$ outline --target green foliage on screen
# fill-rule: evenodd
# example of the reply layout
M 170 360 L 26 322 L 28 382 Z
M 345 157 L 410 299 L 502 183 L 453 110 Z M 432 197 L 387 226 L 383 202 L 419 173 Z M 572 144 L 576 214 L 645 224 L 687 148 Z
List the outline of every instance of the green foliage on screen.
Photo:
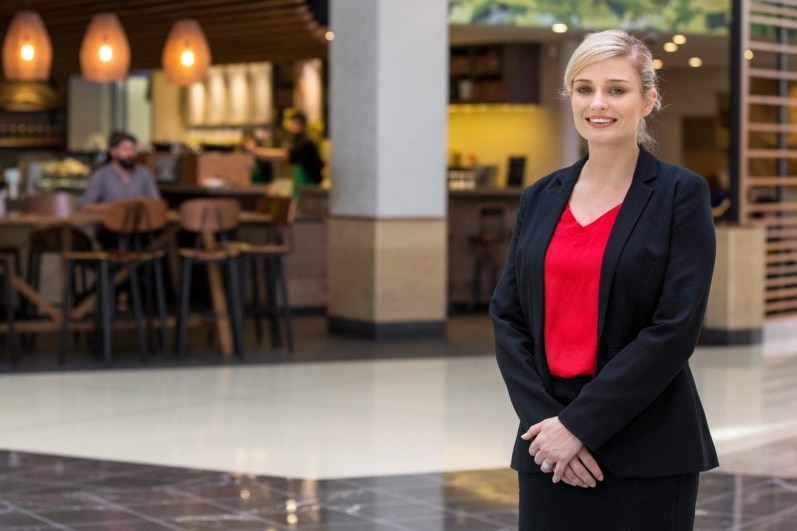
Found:
M 449 0 L 449 23 L 457 24 L 510 25 L 532 27 L 548 27 L 555 23 L 566 23 L 570 28 L 603 29 L 619 27 L 631 30 L 651 30 L 673 32 L 719 34 L 727 34 L 730 15 L 730 0 L 501 0 Z

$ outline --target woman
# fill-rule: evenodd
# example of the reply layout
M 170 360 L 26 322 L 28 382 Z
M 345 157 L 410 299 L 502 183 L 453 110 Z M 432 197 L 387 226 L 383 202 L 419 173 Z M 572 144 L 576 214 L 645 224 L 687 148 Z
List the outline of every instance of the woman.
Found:
M 491 301 L 498 364 L 521 423 L 511 464 L 520 474 L 520 530 L 572 530 L 693 529 L 699 472 L 718 466 L 717 457 L 688 363 L 701 329 L 714 262 L 715 240 L 706 180 L 688 170 L 661 162 L 645 149 L 651 142 L 644 119 L 661 106 L 650 51 L 640 40 L 622 31 L 612 30 L 588 35 L 570 58 L 563 80 L 578 131 L 588 144 L 589 154 L 574 165 L 552 173 L 524 191 L 505 269 Z

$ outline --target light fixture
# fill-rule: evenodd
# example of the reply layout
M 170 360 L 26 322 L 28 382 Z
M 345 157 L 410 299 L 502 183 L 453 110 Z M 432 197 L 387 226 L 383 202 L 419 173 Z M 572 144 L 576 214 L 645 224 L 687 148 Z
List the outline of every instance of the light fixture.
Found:
M 688 59 L 688 64 L 690 67 L 697 68 L 701 67 L 703 63 L 701 58 L 699 57 L 692 57 Z
M 52 59 L 52 46 L 45 26 L 39 14 L 33 11 L 20 11 L 15 14 L 7 30 L 3 43 L 3 65 L 4 75 L 7 80 L 32 81 L 44 81 L 49 78 Z
M 678 45 L 684 45 L 687 41 L 687 39 L 685 35 L 679 34 L 677 34 L 673 36 L 672 41 L 673 42 Z
M 125 32 L 116 15 L 106 13 L 94 15 L 84 35 L 80 50 L 80 61 L 82 77 L 88 81 L 101 82 L 121 81 L 127 77 L 130 61 L 130 49 Z
M 664 52 L 674 52 L 678 50 L 678 45 L 672 42 L 668 42 L 663 45 Z
M 188 86 L 195 82 L 204 80 L 211 62 L 211 56 L 209 47 L 199 23 L 193 19 L 183 19 L 175 22 L 166 40 L 162 54 L 162 64 L 167 80 L 181 86 Z
M 750 49 L 748 49 L 744 51 L 744 58 L 747 60 L 752 60 L 754 57 L 754 52 Z
M 325 38 L 327 41 L 331 41 L 334 40 L 335 36 L 334 32 L 332 31 L 327 31 L 325 34 Z
M 565 33 L 569 30 L 567 24 L 561 23 L 554 23 L 551 28 L 554 33 Z
M 654 69 L 658 70 L 662 68 L 663 68 L 664 64 L 662 60 L 657 58 L 658 59 L 653 59 L 652 63 L 654 68 Z

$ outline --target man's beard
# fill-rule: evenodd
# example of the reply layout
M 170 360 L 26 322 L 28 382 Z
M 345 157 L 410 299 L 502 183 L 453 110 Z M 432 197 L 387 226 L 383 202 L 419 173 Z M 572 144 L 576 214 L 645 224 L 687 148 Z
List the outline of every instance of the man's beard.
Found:
M 116 159 L 116 162 L 123 168 L 128 170 L 133 169 L 136 163 L 136 159 L 128 159 L 118 158 L 120 159 Z

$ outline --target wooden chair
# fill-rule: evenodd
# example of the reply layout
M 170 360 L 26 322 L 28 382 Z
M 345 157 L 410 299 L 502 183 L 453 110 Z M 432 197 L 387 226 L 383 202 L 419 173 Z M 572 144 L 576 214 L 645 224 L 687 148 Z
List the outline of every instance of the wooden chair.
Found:
M 233 199 L 193 199 L 182 202 L 179 211 L 181 228 L 194 234 L 194 247 L 178 247 L 178 255 L 181 262 L 181 271 L 178 294 L 177 327 L 177 356 L 185 356 L 187 328 L 190 298 L 192 268 L 194 264 L 207 264 L 210 269 L 223 265 L 226 273 L 226 296 L 220 292 L 220 283 L 215 282 L 219 278 L 209 269 L 211 296 L 226 299 L 227 313 L 232 329 L 233 350 L 236 356 L 243 357 L 241 292 L 237 273 L 240 251 L 230 244 L 229 232 L 236 230 L 239 224 L 240 203 Z M 217 319 L 224 317 L 216 314 Z
M 0 253 L 0 275 L 2 275 L 3 303 L 6 315 L 6 336 L 12 364 L 16 365 L 18 361 L 17 356 L 17 351 L 16 338 L 14 326 L 14 310 L 11 281 L 10 278 L 12 271 L 11 266 L 12 254 Z
M 103 217 L 102 223 L 105 228 L 119 235 L 117 250 L 69 251 L 64 254 L 67 279 L 72 279 L 76 263 L 91 264 L 96 272 L 95 336 L 99 336 L 101 342 L 100 349 L 105 363 L 110 365 L 116 292 L 116 283 L 112 274 L 114 270 L 124 269 L 128 272 L 133 311 L 141 359 L 146 359 L 148 344 L 143 326 L 143 315 L 139 285 L 138 268 L 144 264 L 153 268 L 156 284 L 156 294 L 161 331 L 161 342 L 164 355 L 168 354 L 168 339 L 166 325 L 165 295 L 161 262 L 166 250 L 149 246 L 154 239 L 154 233 L 166 225 L 167 205 L 165 201 L 148 199 L 117 201 L 110 204 Z M 71 307 L 71 293 L 66 282 L 64 292 L 64 315 L 61 326 L 59 346 L 59 363 L 64 363 L 69 313 L 67 309 Z M 151 333 L 151 322 L 146 329 Z
M 60 256 L 65 250 L 85 252 L 93 250 L 94 246 L 92 238 L 83 230 L 75 226 L 66 227 L 56 224 L 35 229 L 30 233 L 28 241 L 29 245 L 26 278 L 29 285 L 38 291 L 41 277 L 41 263 L 45 254 L 56 254 Z M 46 215 L 65 218 L 78 211 L 78 202 L 74 195 L 68 192 L 54 192 L 25 197 L 21 205 L 22 212 L 30 214 Z M 74 298 L 78 299 L 89 290 L 87 274 L 89 267 L 78 267 L 72 282 L 71 287 Z M 32 319 L 32 307 L 23 300 L 22 315 Z M 80 280 L 79 286 L 75 278 Z
M 296 202 L 291 197 L 261 197 L 257 204 L 257 211 L 268 214 L 272 221 L 269 227 L 268 241 L 262 244 L 236 243 L 250 266 L 253 304 L 246 309 L 245 315 L 254 317 L 257 344 L 262 343 L 261 317 L 269 317 L 271 330 L 272 346 L 279 347 L 282 343 L 282 334 L 279 321 L 284 321 L 288 352 L 293 352 L 293 339 L 290 306 L 283 258 L 293 251 L 293 238 L 292 229 L 295 217 Z M 257 265 L 262 266 L 265 283 L 265 304 L 260 303 L 259 273 Z

